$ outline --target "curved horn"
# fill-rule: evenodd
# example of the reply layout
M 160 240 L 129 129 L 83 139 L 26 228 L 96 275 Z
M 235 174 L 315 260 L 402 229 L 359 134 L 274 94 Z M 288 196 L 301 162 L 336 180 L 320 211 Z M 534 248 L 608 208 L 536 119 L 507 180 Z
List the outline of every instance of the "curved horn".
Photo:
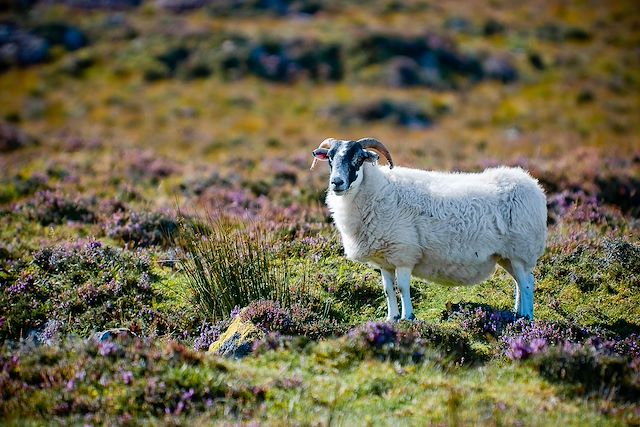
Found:
M 318 148 L 330 149 L 334 142 L 337 141 L 335 138 L 326 138 L 325 140 L 321 142 Z M 310 168 L 311 171 L 315 166 L 317 162 L 318 161 L 315 157 Z
M 323 141 L 322 141 L 318 147 L 319 148 L 323 148 L 330 149 L 333 144 L 333 143 L 337 141 L 335 138 L 327 138 Z
M 376 151 L 381 154 L 385 157 L 388 163 L 390 168 L 393 168 L 394 166 L 391 156 L 388 150 L 382 143 L 377 140 L 373 138 L 363 138 L 357 141 L 357 142 L 361 144 L 363 148 L 370 149 Z

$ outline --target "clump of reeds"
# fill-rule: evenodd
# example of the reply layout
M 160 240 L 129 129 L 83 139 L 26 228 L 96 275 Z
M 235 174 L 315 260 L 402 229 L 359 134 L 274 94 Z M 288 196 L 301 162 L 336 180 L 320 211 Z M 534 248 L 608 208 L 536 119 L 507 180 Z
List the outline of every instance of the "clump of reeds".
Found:
M 248 225 L 226 218 L 214 218 L 210 216 L 202 222 L 181 218 L 178 245 L 182 253 L 181 266 L 187 277 L 196 302 L 204 312 L 215 320 L 221 320 L 229 317 L 232 310 L 237 307 L 244 307 L 253 301 L 264 300 L 276 301 L 287 308 L 291 302 L 301 296 L 296 294 L 305 293 L 305 286 L 296 286 L 293 295 L 289 271 L 286 260 L 279 259 L 267 234 L 257 223 Z

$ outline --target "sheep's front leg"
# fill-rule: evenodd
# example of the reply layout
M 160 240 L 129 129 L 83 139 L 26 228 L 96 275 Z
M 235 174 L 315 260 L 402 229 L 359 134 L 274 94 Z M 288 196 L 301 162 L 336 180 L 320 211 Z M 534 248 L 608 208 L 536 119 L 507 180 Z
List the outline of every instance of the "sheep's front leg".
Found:
M 411 277 L 412 269 L 411 267 L 397 267 L 396 272 L 397 283 L 401 294 L 401 298 L 402 312 L 401 319 L 410 320 L 414 320 L 415 318 L 411 302 L 410 295 L 410 281 Z
M 393 273 L 387 270 L 381 269 L 382 281 L 383 287 L 387 302 L 388 312 L 387 321 L 396 321 L 400 319 L 396 294 L 394 286 L 394 280 Z

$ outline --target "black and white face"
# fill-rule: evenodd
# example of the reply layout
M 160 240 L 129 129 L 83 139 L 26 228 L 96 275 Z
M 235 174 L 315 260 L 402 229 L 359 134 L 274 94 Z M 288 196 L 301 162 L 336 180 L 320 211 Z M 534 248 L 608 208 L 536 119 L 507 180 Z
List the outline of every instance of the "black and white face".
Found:
M 365 161 L 373 162 L 377 161 L 379 157 L 376 153 L 364 149 L 360 143 L 355 141 L 346 141 L 334 140 L 330 149 L 319 148 L 312 152 L 315 159 L 324 161 L 328 161 L 330 169 L 329 190 L 336 195 L 343 195 L 355 188 L 359 185 L 362 179 L 362 173 L 361 168 Z

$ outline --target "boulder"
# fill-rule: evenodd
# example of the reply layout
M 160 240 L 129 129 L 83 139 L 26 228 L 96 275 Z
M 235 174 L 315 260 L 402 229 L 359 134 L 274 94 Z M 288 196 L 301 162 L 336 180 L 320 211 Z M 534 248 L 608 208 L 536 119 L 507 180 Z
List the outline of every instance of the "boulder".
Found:
M 265 333 L 257 327 L 251 322 L 242 320 L 242 316 L 238 315 L 231 323 L 225 332 L 215 341 L 210 346 L 208 352 L 228 357 L 241 358 L 251 353 L 254 342 L 263 338 Z

